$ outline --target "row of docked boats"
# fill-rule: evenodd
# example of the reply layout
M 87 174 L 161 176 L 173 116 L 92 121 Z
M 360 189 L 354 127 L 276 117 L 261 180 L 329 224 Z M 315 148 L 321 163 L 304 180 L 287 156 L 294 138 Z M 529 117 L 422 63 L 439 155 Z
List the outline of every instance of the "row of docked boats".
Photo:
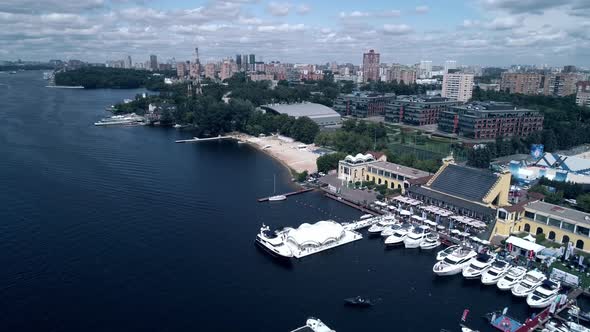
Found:
M 548 280 L 544 274 L 536 269 L 528 271 L 523 267 L 518 266 L 514 266 L 503 260 L 499 259 L 494 255 L 482 254 L 478 254 L 470 248 L 462 246 L 456 245 L 441 251 L 437 254 L 437 262 L 433 267 L 433 271 L 436 275 L 443 276 L 455 275 L 461 273 L 465 279 L 480 279 L 483 285 L 495 285 L 502 291 L 510 290 L 513 295 L 517 297 L 526 297 L 528 305 L 533 308 L 544 308 L 550 306 L 559 294 L 561 288 L 560 281 Z
M 438 247 L 441 243 L 438 235 L 436 232 L 432 232 L 429 226 L 425 225 L 414 226 L 401 223 L 391 216 L 388 216 L 381 221 L 373 225 L 368 230 L 369 235 L 381 235 L 384 239 L 385 246 L 400 246 L 402 245 L 406 248 L 419 248 L 425 250 L 429 250 Z

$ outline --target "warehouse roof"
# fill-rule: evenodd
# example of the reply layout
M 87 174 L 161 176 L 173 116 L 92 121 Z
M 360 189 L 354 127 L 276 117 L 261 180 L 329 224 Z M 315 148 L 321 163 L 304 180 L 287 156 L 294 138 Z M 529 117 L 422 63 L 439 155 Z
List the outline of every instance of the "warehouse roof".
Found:
M 331 116 L 340 117 L 340 114 L 328 107 L 320 104 L 307 102 L 305 103 L 283 104 L 269 104 L 260 106 L 264 109 L 291 116 L 296 117 L 306 116 L 311 118 L 316 117 L 326 117 Z
M 590 224 L 590 214 L 569 208 L 564 207 L 548 203 L 541 201 L 535 201 L 528 203 L 525 207 L 525 209 L 536 213 L 540 213 L 555 219 L 565 219 L 579 223 Z

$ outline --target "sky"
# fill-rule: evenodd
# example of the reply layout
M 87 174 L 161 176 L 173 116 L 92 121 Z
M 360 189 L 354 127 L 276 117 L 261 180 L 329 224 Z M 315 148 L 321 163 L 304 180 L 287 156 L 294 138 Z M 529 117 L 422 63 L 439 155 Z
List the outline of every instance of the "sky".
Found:
M 234 56 L 239 53 L 256 54 L 257 60 L 302 63 L 362 63 L 362 52 L 373 49 L 381 54 L 381 62 L 411 64 L 427 59 L 441 65 L 446 59 L 467 65 L 504 66 L 515 64 L 528 64 L 558 66 L 569 64 L 590 67 L 590 0 L 426 0 L 420 1 L 374 0 L 356 1 L 342 0 L 285 1 L 279 0 L 28 0 L 0 0 L 0 60 L 16 60 L 78 59 L 93 62 L 121 59 L 129 54 L 134 61 L 146 61 L 150 54 L 156 54 L 159 60 L 189 60 L 195 47 L 199 47 L 201 61 L 206 62 Z

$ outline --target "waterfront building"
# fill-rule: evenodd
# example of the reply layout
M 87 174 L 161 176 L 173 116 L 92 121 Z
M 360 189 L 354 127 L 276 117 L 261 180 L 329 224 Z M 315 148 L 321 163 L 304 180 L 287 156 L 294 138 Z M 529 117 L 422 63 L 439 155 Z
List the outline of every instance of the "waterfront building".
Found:
M 544 75 L 537 73 L 516 73 L 504 72 L 501 77 L 500 90 L 508 92 L 514 94 L 536 95 L 541 93 L 544 79 Z
M 376 156 L 370 153 L 364 154 L 358 154 L 355 156 L 349 155 L 343 160 L 339 161 L 338 170 L 338 178 L 348 183 L 364 182 L 371 181 L 378 185 L 385 185 L 389 189 L 399 189 L 403 194 L 410 185 L 409 181 L 429 176 L 431 174 L 427 172 L 413 168 L 393 163 L 387 162 L 385 156 L 381 155 Z
M 405 123 L 418 126 L 434 124 L 438 123 L 440 113 L 447 110 L 451 106 L 456 106 L 460 104 L 458 101 L 440 97 L 414 96 L 400 96 L 385 106 L 385 121 L 396 123 Z
M 382 94 L 369 92 L 367 93 L 341 94 L 334 102 L 333 108 L 342 115 L 350 115 L 361 118 L 376 116 L 385 116 L 385 106 L 395 100 L 395 93 L 390 93 Z
M 552 204 L 537 200 L 533 200 L 507 207 L 498 209 L 496 224 L 493 235 L 505 238 L 514 233 L 523 232 L 527 232 L 535 235 L 544 234 L 546 239 L 565 246 L 571 242 L 575 248 L 586 252 L 590 252 L 590 214 L 576 210 Z
M 466 102 L 470 100 L 472 96 L 473 87 L 474 81 L 474 74 L 454 73 L 452 74 L 445 74 L 443 77 L 442 93 L 442 97 L 451 98 L 462 102 Z
M 425 185 L 408 187 L 408 196 L 417 199 L 427 204 L 438 206 L 451 211 L 456 214 L 467 216 L 485 221 L 493 221 L 496 216 L 496 208 L 509 205 L 508 199 L 510 188 L 511 175 L 509 171 L 504 171 L 496 173 L 486 169 L 478 169 L 465 166 L 456 165 L 452 157 L 443 159 L 443 164 L 439 169 Z
M 543 91 L 544 95 L 553 96 L 557 96 L 562 97 L 571 95 L 576 93 L 576 83 L 582 80 L 582 78 L 579 74 L 575 73 L 560 73 L 556 74 L 552 74 L 545 77 L 544 87 Z
M 150 55 L 149 65 L 149 69 L 153 71 L 157 71 L 158 69 L 158 65 L 157 56 L 155 55 Z
M 379 74 L 380 54 L 371 49 L 368 53 L 363 53 L 363 82 L 374 81 L 379 81 Z
M 475 102 L 466 105 L 450 107 L 449 110 L 441 112 L 438 127 L 439 130 L 462 135 L 466 137 L 480 139 L 494 139 L 497 137 L 502 137 L 517 136 L 521 137 L 526 136 L 534 132 L 542 130 L 544 117 L 539 111 L 526 109 L 520 109 L 509 103 L 491 102 Z
M 340 114 L 325 105 L 307 102 L 302 103 L 286 104 L 272 104 L 262 105 L 261 108 L 266 111 L 273 112 L 277 114 L 285 114 L 296 118 L 304 116 L 308 117 L 322 127 L 333 126 L 341 124 L 342 120 Z
M 581 81 L 576 84 L 577 89 L 576 98 L 576 103 L 579 107 L 580 106 L 590 107 L 590 81 Z

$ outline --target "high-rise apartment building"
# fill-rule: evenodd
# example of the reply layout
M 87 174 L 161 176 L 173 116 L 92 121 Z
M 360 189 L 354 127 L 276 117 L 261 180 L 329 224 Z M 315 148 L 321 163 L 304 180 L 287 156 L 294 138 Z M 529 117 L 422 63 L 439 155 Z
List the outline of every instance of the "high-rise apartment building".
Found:
M 220 72 L 220 78 L 222 81 L 226 79 L 230 78 L 234 75 L 235 71 L 233 71 L 237 68 L 235 62 L 234 62 L 229 59 L 227 59 L 222 62 Z
M 444 73 L 449 73 L 449 70 L 452 70 L 457 69 L 457 62 L 454 60 L 449 60 L 445 61 L 444 69 Z
M 240 54 L 236 54 L 235 61 L 236 64 L 239 70 L 243 69 L 242 68 L 242 59 Z
M 576 104 L 580 106 L 589 107 L 590 107 L 590 81 L 581 81 L 576 84 L 577 88 L 576 99 Z
M 132 63 L 131 56 L 127 56 L 125 60 L 125 63 L 124 68 L 129 69 L 133 68 Z
M 254 54 L 250 54 L 249 57 L 249 69 L 250 71 L 254 71 L 255 69 L 255 56 Z
M 241 59 L 242 70 L 247 71 L 249 66 L 248 55 L 244 54 L 242 54 L 242 61 Z
M 417 75 L 415 70 L 411 68 L 399 65 L 394 65 L 388 69 L 386 76 L 386 80 L 389 82 L 395 82 L 399 83 L 403 82 L 406 84 L 414 84 L 416 81 Z
M 474 80 L 474 74 L 454 73 L 452 74 L 445 74 L 443 77 L 442 93 L 442 97 L 454 99 L 458 101 L 465 102 L 469 101 L 472 97 L 472 93 Z
M 177 76 L 177 77 L 181 79 L 186 77 L 187 75 L 188 77 L 188 69 L 190 64 L 188 64 L 185 62 L 179 62 L 176 64 Z
M 150 55 L 149 68 L 153 71 L 157 71 L 158 69 L 158 65 L 157 56 L 155 55 Z
M 380 54 L 371 49 L 368 53 L 363 53 L 363 82 L 374 81 L 379 81 L 379 74 Z
M 215 64 L 213 63 L 207 63 L 205 66 L 205 77 L 208 78 L 214 79 L 215 77 Z
M 548 96 L 559 96 L 561 97 L 571 95 L 576 93 L 576 83 L 581 80 L 581 76 L 576 73 L 560 73 L 556 74 L 551 74 L 546 76 L 545 79 L 543 93 Z
M 432 74 L 432 61 L 428 60 L 421 60 L 419 66 L 419 77 L 422 78 L 430 78 L 432 77 L 431 72 Z
M 544 75 L 537 73 L 515 73 L 503 72 L 502 77 L 500 85 L 500 90 L 505 91 L 511 93 L 515 93 L 529 95 L 533 95 L 540 94 L 543 86 Z

